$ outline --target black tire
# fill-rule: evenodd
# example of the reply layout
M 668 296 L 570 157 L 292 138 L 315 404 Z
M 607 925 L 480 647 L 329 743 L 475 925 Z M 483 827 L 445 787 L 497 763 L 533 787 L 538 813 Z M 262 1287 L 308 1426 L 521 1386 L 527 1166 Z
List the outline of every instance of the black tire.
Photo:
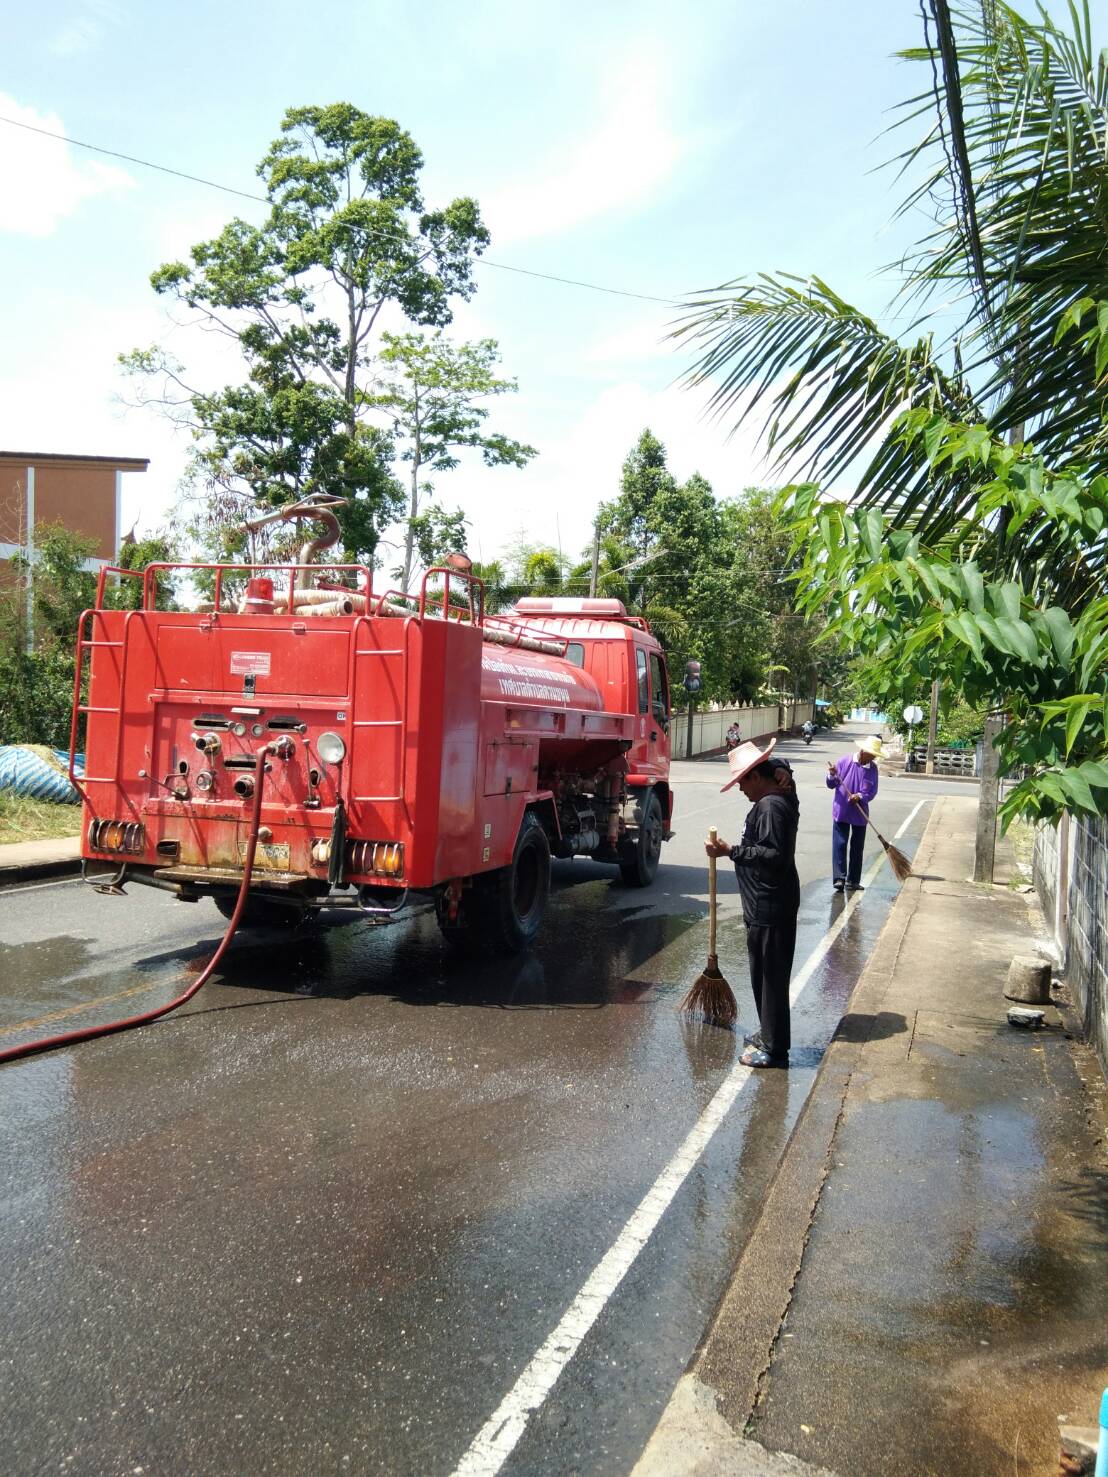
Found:
M 460 899 L 455 921 L 449 921 L 446 893 L 441 894 L 435 906 L 440 929 L 448 943 L 472 953 L 518 953 L 528 948 L 537 936 L 546 910 L 550 887 L 550 848 L 541 823 L 532 812 L 525 813 L 509 866 L 476 877 Z
M 277 927 L 292 928 L 300 925 L 305 919 L 305 911 L 292 904 L 286 904 L 272 899 L 250 896 L 246 900 L 239 927 Z M 215 894 L 213 900 L 218 911 L 228 920 L 233 916 L 238 894 Z
M 621 852 L 620 873 L 625 884 L 634 887 L 647 887 L 655 880 L 660 862 L 664 825 L 664 818 L 661 803 L 655 790 L 651 789 L 641 795 L 634 808 L 633 819 L 638 831 L 634 841 L 627 844 L 626 850 Z

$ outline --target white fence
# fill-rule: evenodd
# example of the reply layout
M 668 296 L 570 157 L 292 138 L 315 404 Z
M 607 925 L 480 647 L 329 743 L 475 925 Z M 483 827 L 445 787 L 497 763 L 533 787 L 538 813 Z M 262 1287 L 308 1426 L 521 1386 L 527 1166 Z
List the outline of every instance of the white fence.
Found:
M 1034 878 L 1045 915 L 1057 945 L 1065 978 L 1083 1018 L 1084 1030 L 1108 1071 L 1108 823 L 1104 819 L 1063 816 L 1057 828 L 1043 825 L 1037 833 L 1034 854 Z
M 795 699 L 772 705 L 731 707 L 715 710 L 695 710 L 693 715 L 691 757 L 724 750 L 727 729 L 737 722 L 742 740 L 758 739 L 801 725 L 805 720 L 814 718 L 814 704 L 812 700 Z M 675 715 L 671 731 L 673 755 L 684 758 L 688 752 L 688 713 Z

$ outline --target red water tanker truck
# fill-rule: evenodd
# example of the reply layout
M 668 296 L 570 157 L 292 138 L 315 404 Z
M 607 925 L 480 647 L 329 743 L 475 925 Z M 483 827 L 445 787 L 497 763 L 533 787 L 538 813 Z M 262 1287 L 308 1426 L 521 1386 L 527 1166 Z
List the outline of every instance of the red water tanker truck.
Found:
M 209 896 L 227 917 L 235 905 L 248 853 L 254 857 L 243 923 L 297 923 L 323 907 L 354 907 L 373 914 L 396 913 L 413 893 L 431 898 L 446 939 L 479 948 L 522 949 L 536 936 L 548 899 L 551 857 L 586 856 L 618 867 L 626 884 L 642 887 L 653 881 L 671 825 L 668 686 L 662 651 L 646 623 L 614 600 L 521 599 L 509 617 L 485 614 L 483 586 L 458 559 L 424 577 L 418 596 L 376 592 L 367 567 L 313 564 L 315 553 L 339 537 L 332 513 L 302 504 L 275 516 L 322 519 L 329 527 L 288 566 L 152 566 L 143 573 L 139 609 L 106 609 L 105 592 L 116 570 L 101 573 L 96 606 L 81 618 L 72 735 L 86 718 L 85 775 L 72 777 L 83 795 L 82 853 L 86 877 L 107 892 L 133 881 L 166 889 L 187 901 Z M 156 609 L 159 582 L 169 570 L 207 580 L 213 597 L 196 612 Z

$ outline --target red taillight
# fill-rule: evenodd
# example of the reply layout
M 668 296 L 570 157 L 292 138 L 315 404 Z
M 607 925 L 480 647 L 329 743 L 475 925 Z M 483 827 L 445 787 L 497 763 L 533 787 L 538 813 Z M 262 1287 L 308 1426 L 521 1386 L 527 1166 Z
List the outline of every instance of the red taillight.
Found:
M 138 822 L 125 822 L 117 819 L 107 820 L 96 819 L 89 824 L 88 841 L 90 849 L 103 852 L 122 854 L 142 854 L 145 844 L 145 830 L 143 824 Z
M 404 846 L 400 843 L 376 842 L 348 840 L 346 844 L 346 872 L 358 875 L 374 875 L 397 878 L 404 874 Z

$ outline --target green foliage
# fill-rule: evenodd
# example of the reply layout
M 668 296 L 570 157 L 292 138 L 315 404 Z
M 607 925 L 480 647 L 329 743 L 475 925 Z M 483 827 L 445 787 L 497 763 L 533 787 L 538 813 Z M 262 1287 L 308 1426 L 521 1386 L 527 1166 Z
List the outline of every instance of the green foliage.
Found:
M 1026 771 L 1003 805 L 1002 818 L 1054 819 L 1064 808 L 1108 814 L 1108 597 L 1100 595 L 1066 609 L 1044 587 L 1043 566 L 1083 560 L 1091 530 L 1101 530 L 1108 516 L 1108 477 L 1072 471 L 1053 474 L 1031 447 L 1011 448 L 982 433 L 980 427 L 908 416 L 898 434 L 927 440 L 929 462 L 938 470 L 972 457 L 984 471 L 960 520 L 938 544 L 926 545 L 918 532 L 895 528 L 874 508 L 856 508 L 823 498 L 811 483 L 790 490 L 787 501 L 804 561 L 797 580 L 797 602 L 803 610 L 826 604 L 831 614 L 828 632 L 861 656 L 870 690 L 893 705 L 906 692 L 924 692 L 936 676 L 977 709 L 1003 694 L 1010 721 L 1000 741 L 1002 772 Z M 975 555 L 992 544 L 996 521 L 1034 532 L 1030 545 L 1041 554 L 1014 578 L 992 577 Z
M 668 468 L 664 446 L 646 429 L 623 465 L 620 495 L 598 511 L 601 541 L 597 594 L 623 599 L 629 609 L 645 615 L 665 646 L 671 670 L 679 673 L 690 657 L 701 661 L 701 700 L 751 701 L 768 685 L 809 693 L 820 679 L 818 655 L 812 648 L 812 620 L 797 613 L 785 576 L 794 563 L 788 527 L 776 511 L 771 493 L 750 488 L 738 499 L 718 502 L 708 481 L 696 472 L 681 484 Z M 586 593 L 590 561 L 585 560 L 573 570 L 574 593 Z M 685 697 L 675 682 L 674 695 L 679 704 Z
M 957 528 L 982 472 L 973 454 L 1007 431 L 1017 442 L 1031 426 L 1038 450 L 1055 467 L 1079 459 L 1093 477 L 1108 473 L 1104 372 L 1108 357 L 1099 305 L 1108 300 L 1108 251 L 1104 227 L 1108 196 L 1108 57 L 1093 46 L 1088 7 L 1071 4 L 1068 32 L 1044 15 L 1029 22 L 1001 0 L 941 15 L 939 28 L 957 49 L 957 76 L 946 75 L 938 52 L 925 47 L 905 53 L 922 70 L 924 92 L 905 104 L 903 124 L 923 123 L 924 137 L 896 160 L 913 184 L 901 209 L 934 221 L 898 266 L 902 307 L 911 307 L 926 330 L 909 343 L 898 342 L 816 276 L 763 275 L 697 297 L 678 333 L 697 353 L 688 382 L 713 385 L 711 405 L 738 423 L 763 416 L 780 462 L 824 482 L 861 464 L 856 496 L 932 543 Z M 983 561 L 1012 575 L 1044 553 L 1041 525 L 1003 526 L 979 529 Z M 905 408 L 924 421 L 972 426 L 976 434 L 937 478 L 926 436 L 906 437 L 890 426 Z M 1075 567 L 1064 551 L 1051 551 L 1041 566 L 1051 579 L 1068 579 L 1088 597 L 1101 559 Z M 931 309 L 947 328 L 953 314 L 958 326 L 938 344 L 925 326 Z
M 420 552 L 421 506 L 433 489 L 425 474 L 449 471 L 458 465 L 458 452 L 467 449 L 479 451 L 486 466 L 524 466 L 536 453 L 536 449 L 485 428 L 489 412 L 484 402 L 517 389 L 516 382 L 494 374 L 500 356 L 495 340 L 455 345 L 438 331 L 432 335 L 383 333 L 379 377 L 362 402 L 385 416 L 402 460 L 409 464 L 409 502 L 403 565 L 398 573 L 403 589 L 408 588 L 415 568 L 414 554 Z
M 414 549 L 421 566 L 426 569 L 442 563 L 443 559 L 452 552 L 465 552 L 467 544 L 467 523 L 463 511 L 459 508 L 450 513 L 437 506 L 431 506 L 411 522 Z
M 245 382 L 209 392 L 189 385 L 184 370 L 160 349 L 137 350 L 120 358 L 141 385 L 140 401 L 159 405 L 194 432 L 193 483 L 202 503 L 193 530 L 207 549 L 220 556 L 239 552 L 238 528 L 256 501 L 281 507 L 316 492 L 343 496 L 348 504 L 338 511 L 346 561 L 372 558 L 382 530 L 402 505 L 400 489 L 389 469 L 392 440 L 372 419 L 371 341 L 383 311 L 391 304 L 414 323 L 438 328 L 450 322 L 452 301 L 472 295 L 472 260 L 489 241 L 475 201 L 461 197 L 440 208 L 427 209 L 418 183 L 424 160 L 412 138 L 393 121 L 366 114 L 348 104 L 290 109 L 258 170 L 271 206 L 260 226 L 236 218 L 216 237 L 193 247 L 189 261 L 166 263 L 151 275 L 155 292 L 188 308 L 193 320 L 235 342 L 244 364 Z
M 0 593 L 0 742 L 40 743 L 67 749 L 69 741 L 77 629 L 80 613 L 95 603 L 97 577 L 84 567 L 96 548 L 95 541 L 57 524 L 35 526 L 36 557 L 30 567 L 21 555 L 9 560 L 14 578 Z M 172 544 L 159 534 L 121 549 L 120 562 L 124 568 L 144 569 L 149 562 L 174 558 Z M 135 609 L 141 598 L 141 583 L 136 580 L 121 580 L 117 589 L 106 591 L 105 603 L 114 608 Z M 29 578 L 33 605 L 33 648 L 29 649 L 26 591 Z M 167 581 L 159 591 L 159 605 L 167 609 L 172 598 L 172 585 Z

